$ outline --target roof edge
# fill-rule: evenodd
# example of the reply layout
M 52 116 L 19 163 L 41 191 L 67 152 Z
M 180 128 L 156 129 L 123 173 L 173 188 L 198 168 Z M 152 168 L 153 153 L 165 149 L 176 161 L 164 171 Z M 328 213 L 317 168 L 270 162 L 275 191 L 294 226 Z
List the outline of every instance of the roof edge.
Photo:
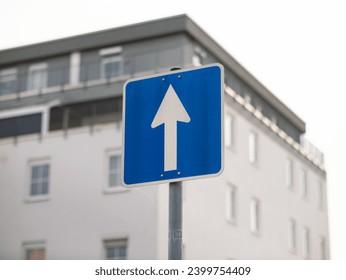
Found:
M 175 16 L 127 25 L 109 29 L 98 31 L 62 38 L 6 49 L 0 51 L 0 65 L 10 65 L 15 63 L 28 61 L 43 57 L 54 56 L 71 52 L 78 50 L 82 51 L 83 50 L 101 47 L 106 45 L 119 44 L 126 42 L 135 41 L 180 32 L 185 32 L 185 21 L 189 17 L 185 14 Z

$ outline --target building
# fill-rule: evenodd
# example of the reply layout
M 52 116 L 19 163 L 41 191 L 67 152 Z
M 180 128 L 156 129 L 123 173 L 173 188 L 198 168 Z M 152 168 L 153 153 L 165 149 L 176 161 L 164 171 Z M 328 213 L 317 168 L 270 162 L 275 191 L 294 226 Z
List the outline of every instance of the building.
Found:
M 323 155 L 303 138 L 306 124 L 224 50 L 186 15 L 173 17 L 32 45 L 0 51 L 0 259 L 166 259 L 168 234 L 168 186 L 164 185 L 129 189 L 120 186 L 120 162 L 122 126 L 122 87 L 127 78 L 166 71 L 175 65 L 185 68 L 217 62 L 223 64 L 225 68 L 225 168 L 221 176 L 209 179 L 184 182 L 183 196 L 184 212 L 184 259 L 330 259 L 326 186 L 326 173 L 323 163 Z

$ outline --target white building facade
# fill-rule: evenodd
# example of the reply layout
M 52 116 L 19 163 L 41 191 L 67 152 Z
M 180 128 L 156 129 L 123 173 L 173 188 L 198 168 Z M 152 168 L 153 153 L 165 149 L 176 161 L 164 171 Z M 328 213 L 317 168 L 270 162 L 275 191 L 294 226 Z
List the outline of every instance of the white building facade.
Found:
M 183 254 L 185 259 L 330 259 L 329 242 L 326 174 L 321 153 L 302 139 L 306 124 L 262 85 L 190 19 L 184 15 L 171 18 L 13 49 L 0 51 L 0 259 L 167 259 L 168 235 L 168 184 L 130 189 L 120 186 L 122 135 L 122 86 L 128 78 L 166 71 L 177 65 L 186 68 L 216 62 L 225 66 L 225 106 L 224 110 L 225 166 L 222 176 L 208 179 L 185 181 L 183 188 Z

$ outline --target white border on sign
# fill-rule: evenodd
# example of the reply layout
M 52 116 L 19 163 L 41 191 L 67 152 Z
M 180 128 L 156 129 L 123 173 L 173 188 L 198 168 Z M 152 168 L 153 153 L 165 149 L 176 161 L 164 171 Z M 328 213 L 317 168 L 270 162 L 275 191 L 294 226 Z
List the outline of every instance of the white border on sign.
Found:
M 121 181 L 124 186 L 128 188 L 144 186 L 162 184 L 181 181 L 203 179 L 212 177 L 216 177 L 222 174 L 224 170 L 224 68 L 222 64 L 218 63 L 214 63 L 198 67 L 188 68 L 180 70 L 173 71 L 169 71 L 156 74 L 133 78 L 128 80 L 124 83 L 123 90 L 123 119 L 122 148 L 122 152 Z M 175 74 L 180 73 L 189 72 L 206 68 L 215 67 L 219 67 L 221 75 L 221 92 L 220 90 L 221 98 L 221 150 L 221 167 L 219 172 L 211 174 L 170 179 L 166 179 L 135 184 L 125 184 L 124 180 L 125 146 L 125 129 L 126 131 L 125 122 L 125 118 L 126 106 L 125 108 L 126 100 L 126 89 L 127 85 L 131 82 L 162 76 Z

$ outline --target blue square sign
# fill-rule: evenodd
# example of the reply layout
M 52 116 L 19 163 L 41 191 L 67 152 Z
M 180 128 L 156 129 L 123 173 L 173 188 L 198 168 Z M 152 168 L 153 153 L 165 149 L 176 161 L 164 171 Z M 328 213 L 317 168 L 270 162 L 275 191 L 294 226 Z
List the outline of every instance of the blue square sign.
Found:
M 132 186 L 161 183 L 194 179 L 219 175 L 223 170 L 223 93 L 224 73 L 223 66 L 218 63 L 191 69 L 175 71 L 139 78 L 129 79 L 124 86 L 123 109 L 123 162 L 122 179 L 125 186 Z

